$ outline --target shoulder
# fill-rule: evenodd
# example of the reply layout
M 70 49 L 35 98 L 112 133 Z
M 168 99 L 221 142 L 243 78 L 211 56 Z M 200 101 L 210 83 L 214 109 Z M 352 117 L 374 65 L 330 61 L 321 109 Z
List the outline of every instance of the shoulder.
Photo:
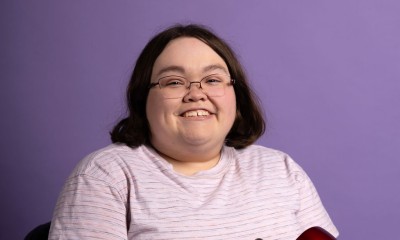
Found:
M 281 158 L 286 156 L 287 154 L 281 151 L 274 149 L 266 147 L 259 145 L 251 145 L 245 148 L 236 150 L 237 154 L 238 154 L 242 156 L 247 157 L 268 158 Z
M 129 174 L 131 166 L 136 166 L 131 162 L 139 162 L 145 157 L 146 153 L 146 147 L 142 146 L 136 148 L 132 148 L 123 144 L 112 144 L 93 152 L 82 159 L 75 168 L 70 177 L 74 177 L 84 175 L 100 179 L 107 179 L 112 180 L 111 177 L 118 181 L 117 178 L 125 178 Z M 140 164 L 135 164 L 139 166 L 140 168 Z
M 284 165 L 290 168 L 298 166 L 291 157 L 286 153 L 279 150 L 274 149 L 258 145 L 251 145 L 243 149 L 235 150 L 236 154 L 241 160 L 241 161 L 261 164 L 265 164 L 272 165 L 270 164 Z
M 253 174 L 257 173 L 261 175 L 275 176 L 275 177 L 288 179 L 292 180 L 296 182 L 303 181 L 306 175 L 303 169 L 286 153 L 279 150 L 274 149 L 258 145 L 251 145 L 243 149 L 233 149 L 234 155 L 236 159 L 236 163 L 242 168 L 251 170 Z

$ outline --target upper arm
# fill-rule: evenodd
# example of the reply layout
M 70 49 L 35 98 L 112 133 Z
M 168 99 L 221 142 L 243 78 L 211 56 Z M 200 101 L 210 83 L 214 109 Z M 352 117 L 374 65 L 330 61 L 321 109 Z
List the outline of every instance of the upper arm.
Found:
M 71 178 L 67 181 L 59 198 L 55 209 L 50 232 L 49 239 L 127 239 L 127 206 L 126 201 L 112 183 L 86 175 L 78 175 Z
M 333 235 L 337 237 L 338 235 L 338 231 L 334 225 L 322 203 L 317 191 L 314 185 L 311 180 L 301 167 L 296 164 L 295 162 L 291 162 L 292 168 L 292 177 L 296 183 L 299 195 L 299 210 L 295 213 L 303 232 L 309 228 L 316 226 L 322 227 Z

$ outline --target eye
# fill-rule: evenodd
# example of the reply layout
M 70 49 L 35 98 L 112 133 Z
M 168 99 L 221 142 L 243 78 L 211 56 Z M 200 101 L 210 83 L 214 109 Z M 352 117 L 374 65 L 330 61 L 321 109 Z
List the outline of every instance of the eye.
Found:
M 180 78 L 176 77 L 168 77 L 161 79 L 160 83 L 162 86 L 163 87 L 169 87 L 173 88 L 174 87 L 178 87 L 185 86 L 186 82 L 185 79 Z
M 208 85 L 220 85 L 222 84 L 224 80 L 223 81 L 223 77 L 216 75 L 212 75 L 207 77 L 206 77 L 203 82 L 207 84 Z
M 168 81 L 165 85 L 167 86 L 182 85 L 183 85 L 183 82 L 179 80 L 170 80 L 172 81 Z

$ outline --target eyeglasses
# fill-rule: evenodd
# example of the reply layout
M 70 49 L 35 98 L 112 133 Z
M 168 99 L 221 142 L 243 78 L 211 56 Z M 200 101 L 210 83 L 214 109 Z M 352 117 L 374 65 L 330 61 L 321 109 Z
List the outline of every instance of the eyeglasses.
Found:
M 199 88 L 208 96 L 213 97 L 217 97 L 224 96 L 225 92 L 225 88 L 234 84 L 235 80 L 228 75 L 222 74 L 214 74 L 206 76 L 199 81 L 190 81 L 184 77 L 172 75 L 163 77 L 159 79 L 157 83 L 151 83 L 148 88 L 152 88 L 157 85 L 158 85 L 164 97 L 169 99 L 174 98 L 181 98 L 185 96 L 189 91 L 192 84 L 197 83 L 199 84 Z

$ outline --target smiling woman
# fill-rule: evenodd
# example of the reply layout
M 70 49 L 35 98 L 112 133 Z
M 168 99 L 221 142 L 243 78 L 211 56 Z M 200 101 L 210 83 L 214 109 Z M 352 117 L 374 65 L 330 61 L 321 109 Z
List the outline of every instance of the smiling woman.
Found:
M 312 183 L 303 170 L 286 153 L 253 144 L 264 132 L 264 121 L 257 101 L 249 86 L 241 66 L 230 47 L 207 28 L 196 25 L 183 26 L 179 25 L 165 30 L 154 37 L 145 47 L 138 59 L 127 90 L 128 116 L 117 124 L 111 134 L 113 144 L 91 154 L 81 161 L 67 181 L 57 203 L 51 227 L 49 239 L 244 239 L 295 239 L 307 229 L 318 226 L 337 236 L 337 231 L 324 208 Z

